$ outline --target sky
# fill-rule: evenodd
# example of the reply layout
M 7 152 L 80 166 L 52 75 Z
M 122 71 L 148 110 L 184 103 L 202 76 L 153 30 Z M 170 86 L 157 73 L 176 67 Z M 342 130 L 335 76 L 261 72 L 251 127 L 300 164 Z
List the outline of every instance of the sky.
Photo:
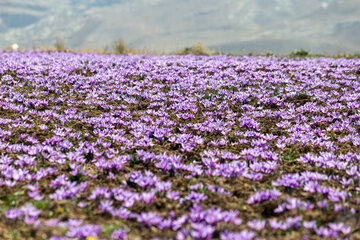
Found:
M 74 49 L 91 48 L 102 49 L 106 47 L 111 48 L 115 40 L 123 39 L 129 47 L 137 49 L 146 49 L 171 53 L 180 49 L 202 42 L 204 47 L 216 50 L 245 54 L 249 52 L 263 53 L 268 52 L 283 54 L 302 48 L 313 53 L 332 54 L 360 52 L 360 0 L 200 0 L 43 0 L 0 0 L 0 47 L 3 48 L 10 44 L 16 43 L 22 48 L 30 48 L 42 45 L 48 46 L 54 45 L 57 38 L 63 39 L 68 46 Z

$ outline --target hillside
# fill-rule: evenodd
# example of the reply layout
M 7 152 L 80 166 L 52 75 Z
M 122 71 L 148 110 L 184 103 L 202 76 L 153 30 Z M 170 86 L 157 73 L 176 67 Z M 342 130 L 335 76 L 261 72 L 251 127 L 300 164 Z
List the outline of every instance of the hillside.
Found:
M 227 0 L 219 2 L 214 0 L 202 1 L 171 0 L 167 1 L 159 0 L 146 1 L 142 0 L 129 1 L 125 0 L 90 1 L 80 0 L 49 1 L 11 0 L 2 0 L 0 4 L 0 47 L 16 42 L 21 46 L 30 48 L 34 45 L 52 45 L 57 37 L 65 39 L 67 45 L 77 49 L 86 47 L 91 48 L 101 48 L 111 45 L 115 39 L 122 38 L 133 48 L 146 48 L 169 51 L 186 47 L 199 41 L 203 42 L 205 47 L 232 52 L 269 51 L 284 53 L 295 49 L 304 48 L 312 52 L 334 54 L 341 52 L 358 52 L 360 39 L 360 8 L 357 0 L 337 1 L 328 0 L 324 1 L 307 0 L 303 1 L 259 0 L 247 0 L 243 1 Z

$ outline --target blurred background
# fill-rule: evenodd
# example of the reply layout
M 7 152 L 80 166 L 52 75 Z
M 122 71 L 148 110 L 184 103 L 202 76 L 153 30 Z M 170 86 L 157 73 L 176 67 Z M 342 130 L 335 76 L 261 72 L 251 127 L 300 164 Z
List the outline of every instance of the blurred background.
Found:
M 23 49 L 29 49 L 62 45 L 72 49 L 106 49 L 114 48 L 114 44 L 120 42 L 128 48 L 139 49 L 145 49 L 165 53 L 170 53 L 193 45 L 200 42 L 204 48 L 220 51 L 245 54 L 251 52 L 260 53 L 271 52 L 279 54 L 285 54 L 300 48 L 313 53 L 328 54 L 351 53 L 360 52 L 360 0 L 199 0 L 55 0 L 0 0 L 0 48 L 12 47 Z

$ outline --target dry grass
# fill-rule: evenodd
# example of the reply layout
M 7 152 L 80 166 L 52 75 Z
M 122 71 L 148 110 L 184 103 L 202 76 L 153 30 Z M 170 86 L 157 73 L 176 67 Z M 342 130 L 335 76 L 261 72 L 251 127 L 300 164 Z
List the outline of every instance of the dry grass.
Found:
M 344 58 L 350 59 L 351 58 L 360 58 L 360 53 L 341 53 L 333 55 L 317 54 L 312 53 L 305 50 L 301 48 L 286 54 L 277 54 L 270 51 L 260 52 L 248 52 L 247 54 L 243 54 L 239 52 L 235 53 L 216 51 L 210 49 L 204 48 L 202 42 L 198 42 L 197 44 L 178 50 L 174 52 L 166 52 L 163 50 L 158 50 L 146 48 L 138 49 L 132 48 L 128 48 L 124 40 L 120 39 L 114 41 L 111 47 L 107 46 L 100 48 L 92 48 L 72 49 L 71 47 L 67 46 L 64 40 L 60 38 L 57 38 L 54 45 L 47 46 L 43 45 L 38 46 L 34 45 L 31 50 L 49 51 L 68 52 L 97 53 L 100 54 L 116 54 L 123 55 L 121 54 L 144 55 L 170 55 L 217 55 L 240 56 L 274 56 L 278 57 L 301 58 L 314 58 L 321 57 Z M 18 50 L 22 51 L 27 49 L 21 47 L 14 49 L 14 45 L 18 44 L 9 44 L 5 47 L 5 51 Z

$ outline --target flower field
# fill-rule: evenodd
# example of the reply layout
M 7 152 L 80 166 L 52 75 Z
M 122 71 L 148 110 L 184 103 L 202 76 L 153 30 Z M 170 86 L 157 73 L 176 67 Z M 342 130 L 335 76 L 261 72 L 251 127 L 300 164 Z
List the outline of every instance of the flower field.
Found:
M 2 51 L 0 58 L 0 239 L 87 239 L 325 239 L 360 239 L 360 80 L 360 59 L 324 58 L 303 59 L 267 57 L 113 55 L 29 51 Z

